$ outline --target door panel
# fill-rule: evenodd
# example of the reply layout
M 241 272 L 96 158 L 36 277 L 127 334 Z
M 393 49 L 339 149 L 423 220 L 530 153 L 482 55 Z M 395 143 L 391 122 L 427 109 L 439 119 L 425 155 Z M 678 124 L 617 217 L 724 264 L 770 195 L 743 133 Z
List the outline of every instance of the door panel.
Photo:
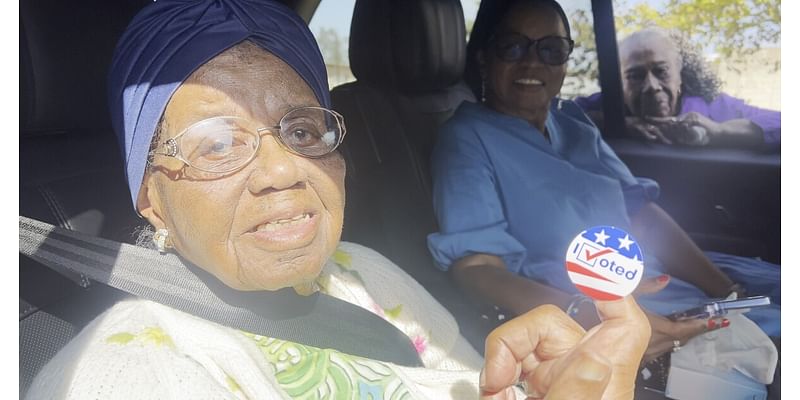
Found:
M 655 180 L 661 185 L 661 196 L 658 202 L 696 241 L 705 250 L 719 251 L 745 256 L 759 257 L 780 264 L 780 154 L 759 152 L 751 150 L 714 148 L 692 148 L 646 143 L 634 140 L 613 138 L 606 140 L 636 176 L 647 177 Z

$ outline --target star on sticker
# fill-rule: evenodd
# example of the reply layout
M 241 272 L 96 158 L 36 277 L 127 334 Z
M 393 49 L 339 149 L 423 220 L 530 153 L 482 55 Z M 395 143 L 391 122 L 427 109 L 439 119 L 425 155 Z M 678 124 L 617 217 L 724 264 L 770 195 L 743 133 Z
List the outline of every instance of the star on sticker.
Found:
M 596 238 L 595 241 L 597 243 L 601 243 L 602 245 L 606 245 L 606 240 L 611 237 L 605 233 L 604 229 L 602 229 L 601 232 L 597 233 L 594 234 Z
M 623 238 L 619 238 L 619 247 L 620 249 L 625 248 L 625 249 L 630 251 L 630 247 L 633 242 L 630 238 L 629 235 L 625 234 L 627 235 Z

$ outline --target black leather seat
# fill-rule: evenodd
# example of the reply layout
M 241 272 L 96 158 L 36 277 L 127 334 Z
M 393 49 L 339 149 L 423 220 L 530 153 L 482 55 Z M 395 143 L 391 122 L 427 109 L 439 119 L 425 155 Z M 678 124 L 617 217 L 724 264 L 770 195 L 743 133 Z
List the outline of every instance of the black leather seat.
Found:
M 466 335 L 480 351 L 486 329 L 478 312 L 454 286 L 446 274 L 436 269 L 426 246 L 426 235 L 438 230 L 432 204 L 429 161 L 437 130 L 464 100 L 474 101 L 473 93 L 461 82 L 465 62 L 466 40 L 463 12 L 459 0 L 419 0 L 413 1 L 363 0 L 356 1 L 350 35 L 350 65 L 357 80 L 332 89 L 333 107 L 344 115 L 348 130 L 342 151 L 347 161 L 347 203 L 343 239 L 366 245 L 388 257 L 415 278 L 456 316 Z
M 66 228 L 121 241 L 133 242 L 135 228 L 142 223 L 131 208 L 129 191 L 125 182 L 119 148 L 112 130 L 106 103 L 106 76 L 116 42 L 132 17 L 149 0 L 84 0 L 77 2 L 50 0 L 33 0 L 20 2 L 20 214 Z M 75 276 L 73 281 L 20 255 L 20 306 L 19 310 L 20 366 L 20 395 L 24 394 L 35 373 L 90 320 L 125 294 L 102 285 L 83 286 L 89 283 Z
M 91 0 L 72 2 L 48 0 L 35 0 L 20 3 L 20 214 L 52 223 L 67 228 L 122 241 L 131 241 L 133 228 L 140 223 L 130 205 L 129 192 L 125 183 L 119 148 L 112 130 L 106 100 L 106 76 L 116 42 L 132 16 L 148 2 L 144 0 L 113 1 Z

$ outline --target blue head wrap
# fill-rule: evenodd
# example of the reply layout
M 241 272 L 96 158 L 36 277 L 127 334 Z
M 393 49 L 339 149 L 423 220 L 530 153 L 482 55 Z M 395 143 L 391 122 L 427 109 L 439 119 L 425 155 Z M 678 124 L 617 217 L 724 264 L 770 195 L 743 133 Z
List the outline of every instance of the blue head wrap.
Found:
M 112 122 L 122 150 L 126 173 L 134 208 L 146 167 L 148 154 L 155 130 L 169 100 L 179 85 L 199 67 L 225 50 L 245 40 L 249 40 L 281 59 L 295 70 L 312 89 L 321 105 L 331 107 L 325 65 L 316 42 L 304 21 L 286 6 L 271 0 L 159 0 L 144 9 L 132 20 L 119 42 L 115 51 L 109 76 L 109 103 Z

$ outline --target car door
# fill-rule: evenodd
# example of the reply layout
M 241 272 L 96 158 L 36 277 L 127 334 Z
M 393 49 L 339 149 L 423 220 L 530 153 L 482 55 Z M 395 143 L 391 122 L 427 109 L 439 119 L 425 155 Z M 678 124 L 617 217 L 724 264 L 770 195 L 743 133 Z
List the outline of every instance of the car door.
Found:
M 622 132 L 623 94 L 615 41 L 638 29 L 635 24 L 649 18 L 644 14 L 657 8 L 652 2 L 596 1 L 594 19 L 597 49 L 605 49 L 598 53 L 604 112 L 614 118 L 606 118 L 603 134 L 613 149 L 635 175 L 655 179 L 661 186 L 660 204 L 703 249 L 751 257 L 757 257 L 780 264 L 780 142 L 767 145 L 730 147 L 712 146 L 699 147 L 659 144 L 631 138 Z M 722 41 L 702 44 L 688 43 L 721 83 L 719 91 L 742 99 L 749 105 L 780 111 L 780 25 L 769 19 L 755 14 L 761 12 L 754 6 L 739 18 L 720 15 L 732 24 L 757 22 L 763 25 L 755 29 L 762 35 L 760 42 L 743 42 L 737 49 Z M 699 40 L 704 37 L 679 29 L 688 29 L 670 21 L 662 15 L 689 18 L 686 7 L 698 2 L 686 0 L 671 3 L 658 11 L 662 17 L 653 21 L 675 32 L 683 32 L 682 37 Z M 776 2 L 758 6 L 771 10 L 781 5 Z M 730 51 L 730 55 L 715 54 L 720 49 Z M 725 37 L 737 38 L 736 33 L 721 34 Z M 705 20 L 705 24 L 713 28 L 713 21 Z M 742 82 L 759 83 L 747 85 Z

